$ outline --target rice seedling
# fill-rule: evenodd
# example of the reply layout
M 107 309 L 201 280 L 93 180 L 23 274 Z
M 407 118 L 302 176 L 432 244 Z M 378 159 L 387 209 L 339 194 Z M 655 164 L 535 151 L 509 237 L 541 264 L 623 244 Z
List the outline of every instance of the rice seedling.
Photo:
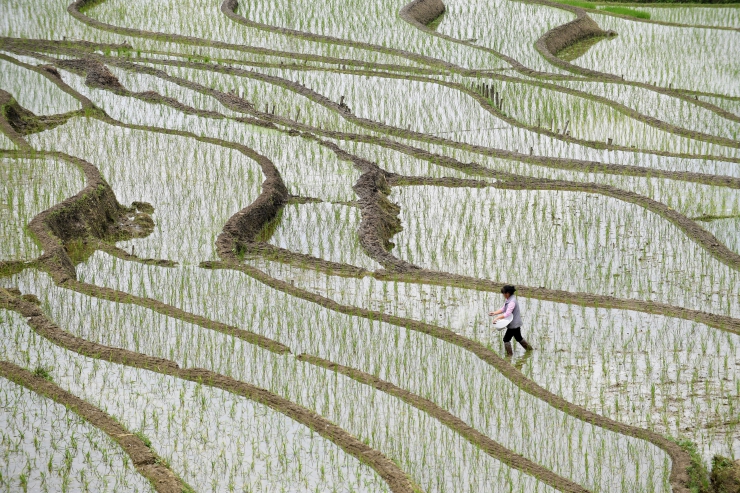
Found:
M 620 34 L 609 43 L 596 45 L 576 62 L 580 66 L 622 76 L 628 79 L 669 87 L 735 96 L 740 95 L 737 85 L 732 82 L 737 76 L 738 71 L 737 62 L 731 54 L 737 51 L 737 39 L 731 32 L 718 30 L 668 26 L 632 21 L 621 18 L 594 14 L 593 17 L 603 29 L 612 29 Z M 702 66 L 702 70 L 695 70 L 690 67 Z M 674 60 L 682 60 L 682 64 L 676 64 Z M 617 57 L 615 53 L 624 54 Z
M 154 488 L 136 472 L 128 457 L 112 439 L 80 418 L 72 411 L 59 404 L 38 395 L 5 379 L 0 378 L 0 441 L 3 450 L 0 471 L 0 488 L 4 491 L 90 491 L 113 492 L 118 491 L 139 492 L 154 492 Z M 2 325 L 22 322 L 22 318 L 13 313 L 2 311 Z
M 640 6 L 637 10 L 649 13 L 652 20 L 658 21 L 701 26 L 737 27 L 740 23 L 740 12 L 736 7 L 714 6 L 697 6 L 677 8 L 669 4 L 657 6 Z
M 557 3 L 561 3 L 587 9 L 596 9 L 596 5 L 592 3 L 580 0 L 561 0 Z
M 598 9 L 608 12 L 644 19 L 650 19 L 652 15 L 648 12 L 619 6 L 603 6 Z
M 2 244 L 0 251 L 0 260 L 32 260 L 42 252 L 26 228 L 33 217 L 57 203 L 78 193 L 85 185 L 82 174 L 77 167 L 63 160 L 54 158 L 42 159 L 26 159 L 0 158 L 0 191 L 2 198 L 0 204 L 0 240 Z
M 733 251 L 740 254 L 739 88 L 735 7 L 605 6 L 577 0 L 549 6 L 509 1 L 451 0 L 429 6 L 431 24 L 409 22 L 405 0 L 349 1 L 91 1 L 52 0 L 38 4 L 6 0 L 0 18 L 0 88 L 31 114 L 5 102 L 0 116 L 0 362 L 20 366 L 30 379 L 103 411 L 154 459 L 147 464 L 168 469 L 195 491 L 392 491 L 388 470 L 424 492 L 553 492 L 574 484 L 594 492 L 672 492 L 671 474 L 687 472 L 698 485 L 708 464 L 730 464 L 738 458 L 740 279 Z M 155 491 L 120 437 L 36 392 L 0 377 L 0 491 Z M 547 33 L 576 19 L 572 7 L 583 7 L 602 30 L 615 30 L 619 36 L 594 43 L 569 66 L 543 56 L 534 44 Z M 524 332 L 536 351 L 506 357 L 487 314 L 502 302 L 492 286 L 506 282 L 523 287 Z M 112 235 L 121 213 L 111 196 L 123 205 L 151 212 L 155 230 L 143 239 Z M 99 170 L 105 182 L 68 201 L 87 185 L 80 169 L 52 156 L 53 151 L 83 159 Z M 70 227 L 31 220 L 54 206 Z M 692 466 L 684 472 L 670 457 L 690 459 Z M 74 353 L 72 340 L 96 345 Z

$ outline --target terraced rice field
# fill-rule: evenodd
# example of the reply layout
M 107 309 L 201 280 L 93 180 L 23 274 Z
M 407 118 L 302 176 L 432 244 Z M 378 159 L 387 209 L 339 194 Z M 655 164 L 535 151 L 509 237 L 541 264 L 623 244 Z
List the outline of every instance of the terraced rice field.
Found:
M 740 31 L 738 6 L 640 6 L 641 19 L 585 2 L 448 0 L 288 1 L 0 0 L 0 444 L 0 492 L 600 492 L 724 492 L 740 488 Z M 518 346 L 508 355 L 488 313 L 502 306 L 501 286 L 515 283 L 531 352 Z

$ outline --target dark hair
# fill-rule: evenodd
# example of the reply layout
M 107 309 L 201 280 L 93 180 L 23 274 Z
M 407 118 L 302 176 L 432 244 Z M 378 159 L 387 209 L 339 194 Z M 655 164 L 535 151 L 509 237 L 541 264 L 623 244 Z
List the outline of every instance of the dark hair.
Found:
M 514 294 L 516 290 L 515 286 L 511 285 L 504 285 L 501 289 L 501 293 L 513 295 Z

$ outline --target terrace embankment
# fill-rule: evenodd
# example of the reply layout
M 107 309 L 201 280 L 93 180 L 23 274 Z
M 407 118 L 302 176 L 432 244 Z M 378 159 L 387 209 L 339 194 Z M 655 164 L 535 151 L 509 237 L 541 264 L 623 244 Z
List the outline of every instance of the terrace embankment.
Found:
M 556 27 L 547 32 L 536 41 L 535 47 L 540 53 L 545 58 L 552 64 L 576 73 L 602 78 L 621 80 L 621 77 L 579 67 L 559 58 L 557 54 L 578 42 L 591 38 L 617 36 L 616 32 L 603 30 L 582 8 L 568 9 L 572 11 L 578 16 L 573 21 Z M 559 4 L 553 4 L 558 6 L 562 8 Z
M 740 460 L 734 460 L 720 456 L 715 456 L 712 461 L 711 482 L 715 492 L 720 493 L 735 493 L 740 492 Z
M 29 261 L 21 260 L 7 260 L 5 261 L 0 261 L 0 277 L 8 277 L 19 273 L 28 268 L 34 268 L 38 267 L 36 260 Z
M 25 136 L 54 128 L 65 123 L 71 118 L 82 114 L 82 110 L 62 114 L 52 115 L 37 115 L 22 106 L 15 100 L 11 94 L 0 89 L 0 113 L 9 126 L 19 135 Z
M 650 169 L 634 166 L 531 155 L 508 150 L 477 146 L 399 128 L 359 117 L 322 95 L 296 82 L 274 76 L 233 68 L 193 62 L 178 62 L 166 64 L 218 71 L 243 76 L 284 87 L 336 112 L 343 118 L 367 128 L 416 140 L 432 142 L 482 154 L 556 168 L 575 169 L 586 172 L 597 172 L 617 174 L 629 173 L 638 176 L 651 176 L 693 181 L 714 185 L 740 187 L 740 180 L 736 178 L 695 173 Z M 309 132 L 341 139 L 356 140 L 363 138 L 357 135 L 323 130 L 302 125 L 288 118 L 258 111 L 252 104 L 232 94 L 221 92 L 181 78 L 172 76 L 161 70 L 110 57 L 91 55 L 98 64 L 102 60 L 126 70 L 152 75 L 213 97 L 226 106 L 235 111 L 249 114 L 261 119 L 250 123 L 266 125 L 280 124 L 289 126 L 299 131 Z M 740 147 L 739 142 L 684 129 L 642 114 L 610 100 L 546 83 L 547 88 L 586 97 L 611 106 L 624 114 L 655 127 L 681 136 L 732 147 Z M 599 142 L 585 141 L 553 132 L 538 126 L 523 125 L 516 120 L 501 113 L 475 90 L 456 83 L 435 81 L 424 77 L 408 76 L 407 79 L 423 82 L 440 83 L 452 89 L 464 92 L 474 98 L 488 111 L 511 124 L 566 141 L 601 149 L 605 148 L 634 152 L 633 148 Z M 212 118 L 227 118 L 222 114 L 211 111 L 198 110 L 151 91 L 140 93 L 130 92 L 115 82 L 108 89 L 115 93 L 140 99 L 148 102 L 165 104 L 185 113 Z M 736 162 L 736 158 L 678 153 L 662 150 L 641 150 L 651 154 L 679 157 L 718 160 Z M 84 68 L 89 61 L 80 62 L 72 60 L 70 66 L 84 74 Z M 374 142 L 386 146 L 387 144 L 374 137 Z M 382 77 L 402 78 L 387 74 Z M 538 85 L 545 84 L 540 82 L 532 82 Z
M 408 21 L 413 21 L 419 24 L 426 26 L 445 12 L 446 8 L 442 0 L 414 0 L 407 4 L 401 9 L 400 14 L 401 17 Z
M 243 44 L 237 44 L 171 33 L 157 32 L 133 28 L 122 27 L 102 22 L 87 15 L 86 9 L 93 6 L 101 0 L 76 0 L 68 6 L 67 10 L 69 14 L 77 20 L 95 29 L 134 37 L 201 47 L 209 47 L 230 50 L 238 52 L 270 56 L 287 57 L 292 59 L 340 65 L 349 65 L 370 67 L 385 70 L 399 68 L 408 71 L 409 67 L 397 65 L 368 62 L 347 58 L 341 58 L 329 56 L 277 50 Z M 434 65 L 458 68 L 443 61 L 408 52 L 413 59 L 423 62 L 423 60 L 433 60 Z M 232 20 L 243 23 L 247 19 L 235 13 L 228 3 L 221 10 Z M 122 49 L 131 50 L 130 45 L 122 45 Z M 332 42 L 323 38 L 322 42 Z
M 403 270 L 416 268 L 415 266 L 387 254 L 386 250 L 391 248 L 390 237 L 401 229 L 392 205 L 381 191 L 387 178 L 394 178 L 386 172 L 378 174 L 379 168 L 375 164 L 362 160 L 343 151 L 333 144 L 319 139 L 310 134 L 301 134 L 331 149 L 341 158 L 353 162 L 358 168 L 373 175 L 361 180 L 356 189 L 363 197 L 363 225 L 360 232 L 361 243 L 371 256 L 389 270 Z M 248 149 L 248 155 L 259 162 L 267 177 L 265 197 L 249 207 L 249 215 L 242 217 L 246 209 L 233 217 L 240 223 L 230 222 L 236 227 L 231 233 L 238 232 L 242 251 L 250 250 L 254 253 L 262 253 L 287 259 L 292 256 L 286 251 L 275 251 L 267 245 L 253 240 L 264 224 L 272 219 L 285 201 L 287 192 L 276 195 L 272 187 L 285 188 L 273 164 L 263 157 Z M 678 213 L 657 202 L 609 187 L 560 182 L 546 183 L 542 181 L 540 188 L 558 186 L 562 189 L 575 189 L 605 194 L 640 204 L 666 217 L 721 261 L 734 268 L 740 267 L 740 256 L 726 248 L 713 235 Z M 135 96 L 140 93 L 131 93 L 123 87 L 104 65 L 96 60 L 68 60 L 61 63 L 88 75 L 85 80 L 92 80 L 91 85 L 104 86 L 113 91 Z M 234 95 L 219 93 L 221 101 L 239 110 L 246 110 L 261 117 L 270 117 L 255 110 L 253 106 Z M 322 270 L 341 271 L 338 265 L 321 265 L 320 259 L 308 258 L 295 258 L 292 263 L 303 264 L 312 263 Z M 712 183 L 727 186 L 738 186 L 737 181 L 729 177 L 712 176 Z M 148 93 L 148 100 L 172 105 L 172 103 L 156 93 Z M 497 186 L 521 187 L 524 182 L 517 180 Z M 171 77 L 155 69 L 147 69 L 157 76 Z M 125 63 L 127 69 L 138 69 L 138 65 Z M 697 176 L 675 176 L 694 181 Z M 271 204 L 267 197 L 277 197 L 278 202 Z M 534 181 L 528 180 L 526 187 L 534 186 Z M 175 107 L 185 106 L 175 101 Z M 195 112 L 199 112 L 193 108 L 185 108 Z M 709 178 L 706 174 L 700 178 Z
M 124 207 L 117 200 L 113 191 L 100 174 L 96 167 L 84 160 L 58 152 L 44 152 L 29 150 L 21 151 L 0 151 L 1 157 L 39 159 L 50 158 L 62 159 L 79 167 L 83 172 L 87 184 L 82 191 L 34 217 L 29 224 L 29 228 L 41 245 L 43 252 L 41 263 L 59 283 L 75 277 L 75 270 L 65 245 L 74 240 L 84 241 L 88 237 L 104 239 L 121 239 L 146 236 L 152 232 L 154 224 L 150 216 L 134 207 Z
M 0 361 L 0 376 L 1 376 L 38 394 L 53 400 L 71 410 L 93 426 L 104 432 L 114 441 L 120 445 L 123 450 L 131 459 L 136 470 L 150 481 L 158 493 L 175 493 L 194 491 L 172 472 L 165 464 L 143 441 L 140 437 L 126 429 L 115 419 L 103 411 L 61 388 L 54 383 L 32 373 L 25 369 L 7 361 Z
M 0 287 L 0 307 L 18 312 L 25 316 L 30 327 L 38 334 L 58 346 L 81 355 L 127 366 L 148 370 L 182 379 L 196 382 L 241 396 L 268 407 L 309 428 L 373 469 L 388 485 L 393 493 L 422 493 L 421 488 L 392 461 L 378 451 L 370 447 L 330 421 L 311 411 L 269 391 L 209 370 L 200 368 L 181 368 L 176 362 L 122 349 L 91 342 L 73 335 L 54 324 L 38 306 L 15 295 Z
M 244 209 L 231 216 L 224 226 L 222 233 L 218 237 L 216 244 L 219 255 L 228 254 L 235 252 L 245 252 L 258 245 L 258 237 L 263 227 L 277 216 L 279 211 L 290 198 L 288 191 L 277 169 L 271 161 L 262 155 L 256 159 L 261 166 L 266 178 L 262 185 L 262 191 L 255 201 Z
M 202 327 L 231 335 L 279 354 L 291 352 L 286 346 L 256 333 L 213 321 L 184 311 L 159 301 L 77 281 L 75 268 L 66 249 L 68 243 L 74 241 L 87 242 L 92 249 L 101 249 L 118 256 L 123 256 L 114 246 L 107 244 L 104 240 L 146 235 L 150 233 L 150 216 L 137 210 L 152 211 L 150 204 L 134 202 L 137 209 L 125 208 L 118 203 L 113 192 L 93 165 L 83 160 L 62 153 L 52 152 L 32 154 L 18 151 L 0 151 L 0 155 L 35 157 L 53 156 L 73 162 L 82 168 L 88 184 L 82 192 L 35 216 L 28 226 L 40 241 L 44 253 L 34 265 L 41 267 L 49 272 L 56 283 L 85 294 L 120 303 L 131 303 Z M 166 261 L 144 260 L 144 264 L 169 265 Z M 11 273 L 27 266 L 9 265 L 8 269 Z
M 67 252 L 66 245 L 73 240 L 84 241 L 88 237 L 103 239 L 121 239 L 147 236 L 153 230 L 154 224 L 150 216 L 134 207 L 130 208 L 125 207 L 118 202 L 113 191 L 94 165 L 81 159 L 58 152 L 47 152 L 1 151 L 0 155 L 8 157 L 39 158 L 51 157 L 65 160 L 79 167 L 83 172 L 87 184 L 82 191 L 34 217 L 29 224 L 29 228 L 41 245 L 43 252 L 41 262 L 59 284 L 76 277 L 74 266 Z
M 386 46 L 308 32 L 256 22 L 243 15 L 237 14 L 238 0 L 224 0 L 221 6 L 221 12 L 233 21 L 246 26 L 269 32 L 273 32 L 301 39 L 350 47 L 401 57 L 430 67 L 445 70 L 463 71 L 462 67 L 434 58 L 409 51 Z M 386 65 L 386 68 L 396 69 L 399 67 Z M 406 70 L 416 71 L 419 69 L 406 67 Z M 431 0 L 442 4 L 441 0 Z
M 301 354 L 297 359 L 347 376 L 363 384 L 368 385 L 395 397 L 428 414 L 462 436 L 471 443 L 493 457 L 510 467 L 524 472 L 553 487 L 562 492 L 575 493 L 590 493 L 587 489 L 520 455 L 510 450 L 467 424 L 459 418 L 431 401 L 363 371 L 332 362 L 313 355 Z
M 708 184 L 731 183 L 740 188 L 740 180 L 706 174 L 649 169 L 639 167 L 535 155 L 465 143 L 438 136 L 397 127 L 358 116 L 351 111 L 321 94 L 297 82 L 272 75 L 266 75 L 258 72 L 191 62 L 166 62 L 167 65 L 183 66 L 217 71 L 245 77 L 286 88 L 335 112 L 346 120 L 363 127 L 390 135 L 425 142 L 430 142 L 490 156 L 521 161 L 551 167 L 576 169 L 587 172 L 595 170 L 610 173 L 658 176 L 704 182 Z M 580 139 L 549 130 L 540 126 L 525 124 L 501 111 L 479 92 L 461 83 L 436 80 L 427 77 L 358 71 L 344 71 L 352 74 L 413 81 L 441 85 L 471 96 L 488 112 L 512 125 L 560 140 L 598 149 L 607 149 L 634 152 L 634 148 L 628 146 Z M 295 129 L 329 136 L 330 132 L 301 125 L 291 119 L 258 111 L 254 106 L 238 97 L 170 75 L 163 71 L 108 57 L 105 61 L 125 69 L 149 74 L 216 98 L 220 102 L 235 111 L 246 113 L 268 122 L 290 126 Z M 491 76 L 505 81 L 530 83 L 552 90 L 587 98 L 607 105 L 632 118 L 654 127 L 680 136 L 730 147 L 740 147 L 737 141 L 685 129 L 643 114 L 627 106 L 574 89 L 533 81 L 527 82 L 506 76 Z M 740 162 L 737 158 L 700 154 L 680 153 L 664 150 L 649 150 L 641 149 L 640 152 L 664 156 Z
M 385 268 L 392 271 L 406 271 L 419 268 L 388 253 L 395 245 L 390 241 L 393 236 L 402 230 L 400 218 L 400 207 L 388 200 L 391 189 L 387 181 L 395 175 L 380 168 L 377 164 L 346 152 L 334 143 L 314 138 L 320 144 L 334 152 L 338 159 L 350 162 L 362 173 L 353 188 L 358 197 L 362 217 L 358 233 L 360 244 L 369 256 L 379 263 Z
M 383 322 L 426 334 L 469 351 L 494 368 L 522 390 L 561 411 L 596 426 L 629 436 L 649 441 L 666 452 L 671 457 L 672 463 L 670 481 L 674 493 L 689 493 L 687 470 L 691 463 L 690 455 L 677 444 L 652 431 L 622 423 L 600 415 L 578 405 L 574 404 L 547 390 L 528 378 L 507 361 L 492 350 L 480 343 L 462 336 L 447 328 L 364 308 L 341 304 L 331 299 L 309 291 L 275 278 L 258 269 L 239 262 L 234 255 L 226 257 L 224 262 L 203 262 L 200 267 L 218 269 L 228 269 L 240 271 L 256 279 L 273 288 L 340 313 Z M 413 273 L 400 275 L 414 279 L 419 274 L 428 271 L 417 271 Z
M 260 240 L 261 229 L 276 217 L 283 205 L 294 198 L 288 195 L 277 170 L 270 160 L 244 145 L 229 141 L 196 135 L 187 131 L 141 125 L 127 124 L 111 118 L 96 108 L 90 115 L 112 126 L 182 136 L 236 150 L 258 163 L 267 179 L 263 184 L 263 194 L 261 200 L 233 218 L 232 225 L 236 234 L 239 251 L 338 275 L 356 277 L 370 274 L 364 269 L 340 264 L 276 247 Z M 194 108 L 183 104 L 175 99 L 163 96 L 153 91 L 139 92 L 130 91 L 122 85 L 102 63 L 95 59 L 69 59 L 59 65 L 82 76 L 91 81 L 88 85 L 113 92 L 120 95 L 137 98 L 155 104 L 165 104 L 185 113 L 218 119 L 227 117 L 219 113 Z M 174 262 L 162 259 L 142 259 L 102 241 L 92 239 L 88 241 L 94 249 L 104 250 L 111 255 L 127 260 L 151 265 L 174 266 Z M 218 100 L 231 108 L 263 116 L 267 119 L 275 116 L 257 111 L 251 104 L 234 95 L 218 92 Z M 164 72 L 148 67 L 143 67 L 127 62 L 121 62 L 121 66 L 126 69 L 139 68 L 148 74 L 158 77 L 168 77 Z M 239 118 L 238 122 L 274 129 L 279 129 L 269 121 L 247 118 Z M 47 75 L 52 81 L 79 99 L 85 98 L 65 84 L 59 77 Z M 314 138 L 309 134 L 301 134 L 294 130 L 288 130 L 291 136 L 301 135 L 306 138 Z M 43 69 L 18 62 L 29 69 L 46 74 Z M 188 88 L 203 89 L 199 84 L 189 83 Z M 8 57 L 12 63 L 18 61 Z
M 578 42 L 589 38 L 611 36 L 617 35 L 612 31 L 605 31 L 581 9 L 572 9 L 577 16 L 577 18 L 570 22 L 556 27 L 548 31 L 537 40 L 536 44 L 543 52 L 555 56 L 561 51 Z
M 320 139 L 309 133 L 296 134 L 315 141 L 333 151 L 341 159 L 351 162 L 364 173 L 354 188 L 361 200 L 363 219 L 359 233 L 361 244 L 368 254 L 387 269 L 393 271 L 404 271 L 418 267 L 388 254 L 393 245 L 389 239 L 401 229 L 397 207 L 387 199 L 388 181 L 402 178 L 382 170 L 375 164 L 343 151 L 335 144 Z M 603 185 L 558 181 L 523 179 L 509 181 L 510 175 L 500 176 L 508 181 L 495 185 L 501 188 L 539 188 L 582 191 L 610 196 L 638 204 L 663 216 L 681 229 L 690 237 L 723 263 L 735 269 L 740 269 L 740 255 L 728 249 L 710 233 L 683 215 L 658 202 L 634 193 Z M 232 233 L 241 231 L 241 246 L 243 251 L 249 250 L 253 253 L 266 253 L 271 256 L 286 259 L 299 264 L 314 264 L 322 270 L 344 271 L 340 265 L 326 264 L 312 257 L 292 258 L 298 255 L 287 251 L 278 251 L 266 244 L 255 241 L 257 234 L 267 222 L 273 219 L 286 200 L 287 195 L 267 189 L 265 197 L 243 211 L 249 215 L 240 219 L 239 224 L 230 222 L 234 228 Z M 738 187 L 738 180 L 730 177 L 712 176 L 712 183 Z M 244 107 L 246 103 L 236 96 L 228 95 L 231 105 Z M 268 175 L 278 172 L 271 163 L 267 162 L 261 165 Z M 697 179 L 693 174 L 676 172 L 675 178 L 690 180 Z M 277 197 L 278 202 L 271 203 L 267 197 Z M 268 178 L 267 185 L 275 181 Z M 233 217 L 240 218 L 241 212 Z M 475 186 L 485 186 L 482 182 Z

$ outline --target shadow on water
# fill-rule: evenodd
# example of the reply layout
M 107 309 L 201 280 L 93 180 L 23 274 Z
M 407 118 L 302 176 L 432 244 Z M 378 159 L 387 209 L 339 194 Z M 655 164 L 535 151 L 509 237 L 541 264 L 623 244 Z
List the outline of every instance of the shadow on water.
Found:
M 514 359 L 513 364 L 515 368 L 521 372 L 523 367 L 526 363 L 533 355 L 533 351 L 526 351 L 521 357 L 515 358 Z

